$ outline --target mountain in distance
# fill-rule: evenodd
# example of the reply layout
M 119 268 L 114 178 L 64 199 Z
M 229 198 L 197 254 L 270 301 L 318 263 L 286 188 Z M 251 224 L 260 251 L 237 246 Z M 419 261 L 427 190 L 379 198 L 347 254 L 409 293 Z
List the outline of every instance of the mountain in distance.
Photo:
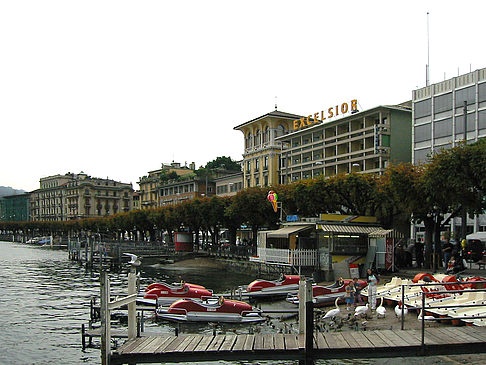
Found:
M 0 197 L 5 196 L 21 194 L 25 193 L 25 191 L 24 190 L 20 190 L 14 189 L 10 187 L 0 186 Z

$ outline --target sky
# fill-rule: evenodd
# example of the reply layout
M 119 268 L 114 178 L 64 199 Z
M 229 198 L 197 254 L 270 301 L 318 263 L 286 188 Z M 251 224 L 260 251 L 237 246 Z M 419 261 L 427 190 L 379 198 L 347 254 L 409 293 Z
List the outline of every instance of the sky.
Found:
M 191 1 L 103 1 L 35 0 L 13 1 L 1 0 L 0 5 L 0 185 L 30 191 L 39 188 L 39 178 L 59 174 L 84 172 L 92 176 L 130 183 L 137 189 L 139 178 L 173 160 L 182 164 L 194 162 L 199 167 L 221 155 L 242 160 L 243 135 L 233 127 L 274 110 L 276 103 L 279 111 L 302 115 L 308 115 L 357 98 L 360 110 L 411 100 L 412 90 L 425 86 L 425 70 L 429 51 L 431 84 L 486 66 L 486 48 L 484 42 L 485 1 L 306 1 Z

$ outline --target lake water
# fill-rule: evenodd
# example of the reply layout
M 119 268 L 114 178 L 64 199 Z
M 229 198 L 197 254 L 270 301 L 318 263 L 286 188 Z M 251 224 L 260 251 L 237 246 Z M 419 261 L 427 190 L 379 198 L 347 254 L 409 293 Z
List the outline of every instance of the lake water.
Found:
M 65 251 L 54 251 L 42 248 L 0 241 L 0 364 L 100 364 L 100 350 L 96 348 L 88 348 L 82 351 L 80 329 L 82 324 L 87 324 L 89 320 L 89 307 L 90 297 L 99 296 L 99 274 L 88 272 L 77 263 L 69 261 Z M 218 268 L 204 266 L 176 267 L 168 268 L 163 265 L 142 265 L 141 270 L 141 286 L 143 287 L 155 281 L 185 281 L 204 285 L 218 292 L 251 282 L 256 276 L 231 273 Z M 315 364 L 396 364 L 405 360 L 408 364 L 420 364 L 449 363 L 442 358 L 416 358 L 369 360 L 341 360 L 319 361 Z M 125 294 L 127 289 L 127 272 L 110 274 L 112 293 Z M 173 324 L 146 321 L 146 331 L 165 333 L 174 333 L 175 328 Z M 189 325 L 185 324 L 181 331 L 195 333 L 212 333 L 213 329 L 206 324 Z M 248 325 L 218 325 L 215 330 L 242 333 L 248 333 Z M 282 362 L 272 361 L 242 362 L 217 362 L 217 364 L 298 364 L 292 361 Z M 254 331 L 275 331 L 271 324 L 255 325 Z M 278 320 L 272 323 L 278 326 Z

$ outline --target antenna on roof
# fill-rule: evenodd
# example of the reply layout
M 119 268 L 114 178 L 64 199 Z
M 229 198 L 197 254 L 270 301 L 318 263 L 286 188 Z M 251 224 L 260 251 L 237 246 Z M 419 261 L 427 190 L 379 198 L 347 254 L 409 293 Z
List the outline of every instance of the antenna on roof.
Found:
M 275 96 L 275 112 L 277 109 L 277 96 Z
M 429 12 L 427 12 L 427 56 L 426 75 L 426 86 L 429 86 L 430 66 L 430 55 L 429 36 Z

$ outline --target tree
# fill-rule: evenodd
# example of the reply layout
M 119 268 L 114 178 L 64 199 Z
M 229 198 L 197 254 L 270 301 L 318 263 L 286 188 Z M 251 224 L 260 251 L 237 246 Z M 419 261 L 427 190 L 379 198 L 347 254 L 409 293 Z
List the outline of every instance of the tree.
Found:
M 207 163 L 205 167 L 205 169 L 216 169 L 220 168 L 225 170 L 238 172 L 241 171 L 241 167 L 239 163 L 235 161 L 233 161 L 230 157 L 222 156 L 223 157 L 218 157 L 214 160 Z
M 238 214 L 241 218 L 241 221 L 252 227 L 253 237 L 256 240 L 258 230 L 263 226 L 271 227 L 276 226 L 279 220 L 278 214 L 274 212 L 271 205 L 267 199 L 268 189 L 257 187 L 252 187 L 239 192 L 235 195 L 227 213 L 233 216 Z

